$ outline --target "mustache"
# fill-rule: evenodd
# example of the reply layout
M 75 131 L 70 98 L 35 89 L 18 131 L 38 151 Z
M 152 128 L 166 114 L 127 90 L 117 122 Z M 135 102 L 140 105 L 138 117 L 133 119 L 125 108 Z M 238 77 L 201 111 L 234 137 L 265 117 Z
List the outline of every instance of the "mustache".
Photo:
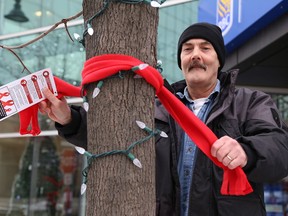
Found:
M 207 66 L 203 64 L 197 60 L 194 61 L 193 60 L 189 66 L 189 70 L 190 70 L 194 68 L 201 68 L 205 70 L 206 72 Z

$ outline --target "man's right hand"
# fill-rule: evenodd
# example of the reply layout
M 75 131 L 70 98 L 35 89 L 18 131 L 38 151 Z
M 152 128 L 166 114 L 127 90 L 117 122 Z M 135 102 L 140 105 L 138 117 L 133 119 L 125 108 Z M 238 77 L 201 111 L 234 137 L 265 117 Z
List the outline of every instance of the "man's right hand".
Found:
M 64 96 L 63 98 L 59 99 L 47 88 L 45 88 L 41 91 L 46 98 L 46 100 L 40 102 L 39 105 L 39 109 L 42 114 L 47 114 L 50 119 L 62 125 L 65 125 L 71 122 L 72 118 L 71 114 L 71 110 Z

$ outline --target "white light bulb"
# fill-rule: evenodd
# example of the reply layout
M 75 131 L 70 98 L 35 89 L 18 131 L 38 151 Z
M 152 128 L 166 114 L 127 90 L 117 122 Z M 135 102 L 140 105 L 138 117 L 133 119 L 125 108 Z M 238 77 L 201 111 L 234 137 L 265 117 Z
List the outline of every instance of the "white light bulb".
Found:
M 144 129 L 146 127 L 145 123 L 144 123 L 140 121 L 137 121 L 136 119 L 136 124 L 142 129 Z
M 141 70 L 142 70 L 148 67 L 150 65 L 146 64 L 141 64 L 138 66 L 140 71 Z
M 87 186 L 84 182 L 81 186 L 81 194 L 82 196 L 85 192 L 87 188 Z
M 92 97 L 95 98 L 97 97 L 100 92 L 100 89 L 97 87 L 96 87 L 93 92 L 93 93 Z
M 89 109 L 89 105 L 88 102 L 84 102 L 83 104 L 83 108 L 84 108 L 87 113 Z
M 80 35 L 76 33 L 73 34 L 75 39 L 78 41 L 80 40 Z
M 138 167 L 141 168 L 142 168 L 142 165 L 140 161 L 136 158 L 133 160 L 133 164 Z
M 92 27 L 89 27 L 88 29 L 88 33 L 91 37 L 94 33 L 94 31 Z
M 150 3 L 152 7 L 160 7 L 160 3 L 159 3 L 155 0 L 154 1 L 150 1 L 152 2 Z
M 168 135 L 163 131 L 161 131 L 160 136 L 164 138 L 168 138 Z
M 75 150 L 76 149 L 78 153 L 83 154 L 85 153 L 85 149 L 81 147 L 75 146 Z
M 141 64 L 137 66 L 132 67 L 132 71 L 142 70 L 148 67 L 150 65 L 146 64 L 142 63 L 144 64 Z

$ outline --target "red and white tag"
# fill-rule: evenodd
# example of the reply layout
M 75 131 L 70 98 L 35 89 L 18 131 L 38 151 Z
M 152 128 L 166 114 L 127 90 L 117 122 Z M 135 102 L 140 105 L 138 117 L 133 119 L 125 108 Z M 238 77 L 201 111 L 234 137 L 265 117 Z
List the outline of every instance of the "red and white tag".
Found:
M 47 69 L 41 70 L 17 80 L 0 87 L 0 121 L 6 119 L 12 115 L 17 113 L 45 99 L 43 95 L 41 90 L 45 87 L 50 88 L 51 92 L 57 95 L 56 87 L 51 69 Z

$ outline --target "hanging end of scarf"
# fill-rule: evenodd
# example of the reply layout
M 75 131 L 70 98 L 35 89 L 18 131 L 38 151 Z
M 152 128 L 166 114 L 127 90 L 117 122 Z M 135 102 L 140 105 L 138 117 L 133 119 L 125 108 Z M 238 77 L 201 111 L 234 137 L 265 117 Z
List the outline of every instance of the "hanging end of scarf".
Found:
M 246 195 L 254 191 L 250 184 L 243 170 L 239 167 L 233 170 L 228 169 L 224 169 L 223 181 L 221 189 L 221 194 L 226 195 L 235 195 L 237 196 Z

